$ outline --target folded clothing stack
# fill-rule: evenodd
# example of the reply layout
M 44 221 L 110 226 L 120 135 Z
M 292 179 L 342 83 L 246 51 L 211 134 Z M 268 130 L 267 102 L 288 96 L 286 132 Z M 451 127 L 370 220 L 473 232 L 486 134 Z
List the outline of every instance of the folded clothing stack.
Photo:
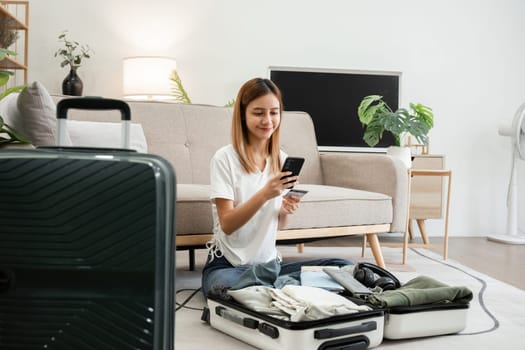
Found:
M 339 315 L 355 313 L 361 311 L 367 311 L 372 309 L 369 306 L 356 304 L 345 297 L 321 288 L 305 286 L 292 285 L 288 285 L 280 289 L 273 288 L 265 286 L 252 286 L 236 290 L 229 290 L 228 294 L 232 296 L 236 301 L 252 310 L 295 322 L 317 320 Z

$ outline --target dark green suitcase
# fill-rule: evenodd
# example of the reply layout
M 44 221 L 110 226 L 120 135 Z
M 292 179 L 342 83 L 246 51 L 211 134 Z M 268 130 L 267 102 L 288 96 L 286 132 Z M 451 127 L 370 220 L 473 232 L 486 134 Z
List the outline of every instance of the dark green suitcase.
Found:
M 30 150 L 0 150 L 0 349 L 97 349 L 140 349 L 169 350 L 174 348 L 174 244 L 175 176 L 170 164 L 160 157 L 123 150 L 58 148 Z M 94 98 L 82 109 L 98 103 Z

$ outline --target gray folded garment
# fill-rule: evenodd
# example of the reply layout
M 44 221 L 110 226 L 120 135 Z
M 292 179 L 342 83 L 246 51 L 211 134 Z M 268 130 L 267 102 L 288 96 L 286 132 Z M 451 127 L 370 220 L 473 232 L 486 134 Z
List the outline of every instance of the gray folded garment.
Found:
M 467 304 L 473 299 L 473 294 L 471 290 L 463 286 L 449 286 L 428 276 L 419 276 L 404 284 L 399 288 L 395 290 L 389 290 L 375 293 L 368 297 L 367 302 L 375 306 L 382 307 L 409 306 L 442 303 L 456 303 Z

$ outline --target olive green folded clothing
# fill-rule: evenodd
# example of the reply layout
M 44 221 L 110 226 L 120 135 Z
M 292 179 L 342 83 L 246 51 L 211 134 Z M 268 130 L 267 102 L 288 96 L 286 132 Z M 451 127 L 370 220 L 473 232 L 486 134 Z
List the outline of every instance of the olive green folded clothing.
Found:
M 466 287 L 460 286 L 449 286 L 428 276 L 419 276 L 402 285 L 401 287 L 395 290 L 390 290 L 377 292 L 368 297 L 367 302 L 375 306 L 382 307 L 409 306 L 442 303 L 456 303 L 467 304 L 473 299 L 473 292 Z

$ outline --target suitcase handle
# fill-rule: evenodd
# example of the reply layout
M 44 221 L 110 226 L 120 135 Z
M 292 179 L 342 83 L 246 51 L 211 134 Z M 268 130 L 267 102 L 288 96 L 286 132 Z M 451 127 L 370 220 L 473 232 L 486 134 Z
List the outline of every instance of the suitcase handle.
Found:
M 347 335 L 359 333 L 363 333 L 376 330 L 377 329 L 377 325 L 376 321 L 368 321 L 370 322 L 365 322 L 359 325 L 342 328 L 337 329 L 329 328 L 317 330 L 314 333 L 314 339 L 327 339 Z
M 81 97 L 77 98 L 68 98 L 60 100 L 57 105 L 57 119 L 67 119 L 67 111 L 70 109 L 99 110 L 119 110 L 122 115 L 121 120 L 131 120 L 131 114 L 129 105 L 124 101 L 115 99 L 111 99 L 99 97 Z
M 123 148 L 128 149 L 130 148 L 130 128 L 131 114 L 129 105 L 124 101 L 115 99 L 111 99 L 99 97 L 79 97 L 75 98 L 68 98 L 60 100 L 57 104 L 57 108 L 56 112 L 57 116 L 57 146 L 63 146 L 65 141 L 65 133 L 66 127 L 65 122 L 67 118 L 67 113 L 69 109 L 98 110 L 119 110 L 121 114 L 122 125 L 121 142 Z
M 229 320 L 242 326 L 248 328 L 252 329 L 256 329 L 260 332 L 274 339 L 279 338 L 279 330 L 275 327 L 271 325 L 257 320 L 252 318 L 244 317 L 229 310 L 221 306 L 217 306 L 215 309 L 216 314 L 221 317 L 225 319 Z
M 233 312 L 221 306 L 217 306 L 215 309 L 216 314 L 221 317 L 248 328 L 253 329 L 257 329 L 260 323 L 256 320 L 251 318 L 247 318 Z

